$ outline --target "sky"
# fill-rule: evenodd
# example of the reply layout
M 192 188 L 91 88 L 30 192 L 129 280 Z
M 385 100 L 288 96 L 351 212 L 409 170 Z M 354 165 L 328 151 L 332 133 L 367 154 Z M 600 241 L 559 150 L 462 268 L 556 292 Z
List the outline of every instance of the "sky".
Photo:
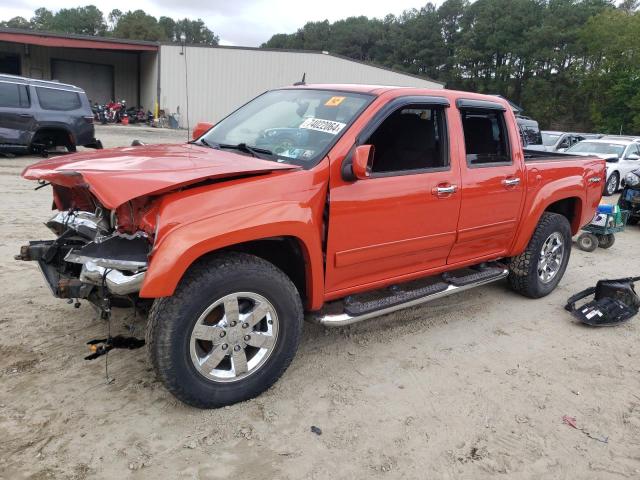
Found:
M 168 16 L 174 18 L 201 18 L 212 31 L 219 36 L 221 45 L 257 46 L 266 41 L 275 33 L 292 33 L 309 21 L 337 20 L 351 16 L 363 15 L 381 18 L 390 12 L 397 15 L 408 9 L 421 8 L 428 0 L 396 0 L 392 2 L 376 0 L 323 0 L 319 1 L 295 0 L 137 0 L 89 0 L 82 2 L 71 0 L 55 0 L 51 3 L 40 0 L 2 0 L 2 7 L 0 11 L 0 20 L 7 20 L 16 16 L 22 16 L 29 19 L 35 9 L 44 6 L 54 11 L 63 8 L 69 8 L 94 4 L 106 15 L 113 9 L 117 8 L 123 11 L 141 9 L 154 16 Z

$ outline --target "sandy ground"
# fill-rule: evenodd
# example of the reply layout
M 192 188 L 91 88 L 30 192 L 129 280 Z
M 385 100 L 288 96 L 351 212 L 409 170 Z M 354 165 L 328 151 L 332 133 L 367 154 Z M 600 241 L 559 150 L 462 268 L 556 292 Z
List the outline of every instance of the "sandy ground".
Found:
M 85 341 L 105 335 L 105 326 L 86 302 L 78 309 L 52 297 L 35 265 L 12 260 L 25 240 L 51 237 L 42 222 L 48 218 L 51 201 L 49 189 L 33 190 L 34 185 L 19 178 L 19 171 L 34 158 L 0 159 L 0 285 L 0 479 L 53 478 L 317 479 L 414 478 L 427 479 L 540 478 L 567 479 L 640 478 L 640 317 L 616 328 L 592 329 L 576 324 L 562 308 L 565 298 L 605 277 L 640 275 L 640 260 L 636 254 L 640 231 L 636 226 L 619 235 L 614 248 L 587 253 L 574 249 L 567 274 L 554 294 L 540 300 L 527 300 L 509 291 L 504 283 L 483 287 L 425 306 L 339 330 L 327 330 L 307 323 L 297 357 L 280 382 L 257 399 L 218 410 L 202 411 L 180 405 L 154 378 L 143 349 L 109 354 L 109 372 L 115 382 L 105 384 L 105 358 L 87 363 Z M 126 145 L 134 138 L 155 142 L 181 140 L 186 134 L 131 127 L 106 127 L 97 132 L 107 146 Z M 114 315 L 114 332 L 126 333 L 130 323 L 141 336 L 145 319 L 132 319 L 124 309 Z M 575 417 L 580 431 L 562 423 L 563 414 Z M 311 425 L 321 428 L 321 436 L 311 432 Z

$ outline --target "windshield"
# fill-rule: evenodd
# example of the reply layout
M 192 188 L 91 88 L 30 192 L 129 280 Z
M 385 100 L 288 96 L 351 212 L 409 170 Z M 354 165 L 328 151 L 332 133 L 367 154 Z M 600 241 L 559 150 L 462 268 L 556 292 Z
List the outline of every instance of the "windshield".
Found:
M 559 134 L 555 134 L 545 133 L 544 132 L 540 135 L 542 135 L 542 141 L 545 146 L 551 146 L 555 145 L 558 140 L 560 136 Z
M 625 149 L 624 145 L 609 143 L 582 141 L 567 149 L 565 153 L 587 153 L 594 154 L 615 155 L 620 157 Z
M 353 93 L 323 90 L 301 89 L 286 89 L 266 92 L 235 111 L 212 128 L 196 142 L 214 148 L 234 148 L 245 153 L 252 153 L 261 158 L 300 165 L 307 168 L 316 164 L 372 100 L 372 96 Z

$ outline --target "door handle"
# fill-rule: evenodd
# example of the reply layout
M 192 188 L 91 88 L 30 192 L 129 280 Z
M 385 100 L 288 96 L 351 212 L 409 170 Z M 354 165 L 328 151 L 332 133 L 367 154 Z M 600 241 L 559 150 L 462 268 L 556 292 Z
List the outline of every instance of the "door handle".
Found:
M 516 177 L 514 178 L 507 178 L 502 180 L 502 184 L 506 187 L 510 187 L 519 185 L 520 183 L 520 178 Z
M 432 191 L 433 194 L 437 196 L 444 196 L 454 194 L 457 190 L 457 185 L 449 185 L 445 186 L 439 186 L 435 187 Z
M 27 114 L 21 113 L 23 114 L 18 114 L 19 117 L 23 117 L 25 118 L 29 117 L 29 118 L 33 116 L 31 114 Z

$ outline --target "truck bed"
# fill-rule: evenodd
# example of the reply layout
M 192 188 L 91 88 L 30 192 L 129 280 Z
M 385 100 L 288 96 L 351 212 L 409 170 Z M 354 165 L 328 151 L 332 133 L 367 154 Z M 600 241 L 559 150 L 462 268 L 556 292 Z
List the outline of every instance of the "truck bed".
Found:
M 532 161 L 559 160 L 564 160 L 585 158 L 587 157 L 557 152 L 539 151 L 540 150 L 523 149 L 524 154 L 525 162 Z

